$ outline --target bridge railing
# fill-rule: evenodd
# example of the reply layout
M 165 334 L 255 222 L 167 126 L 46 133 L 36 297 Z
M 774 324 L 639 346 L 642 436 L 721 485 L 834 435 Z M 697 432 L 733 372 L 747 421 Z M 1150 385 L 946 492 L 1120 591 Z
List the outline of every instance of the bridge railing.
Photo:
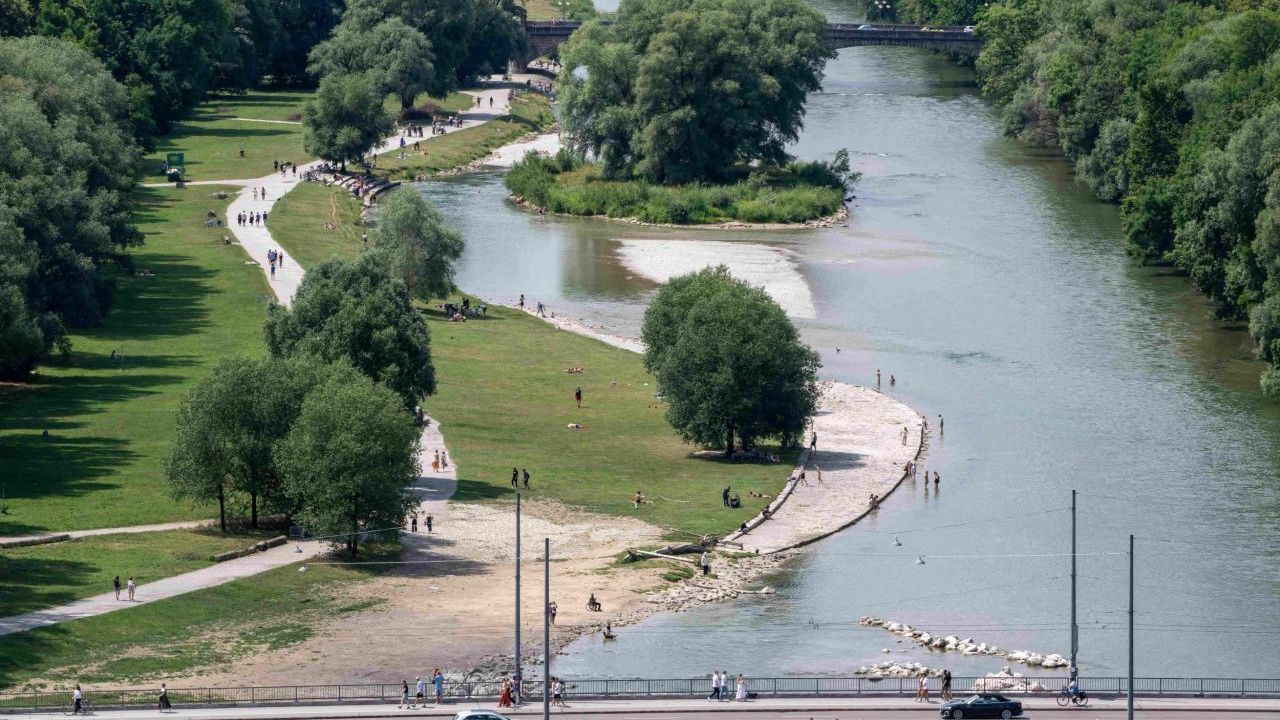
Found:
M 325 704 L 399 702 L 402 690 L 399 684 L 294 685 L 290 686 L 170 688 L 167 693 L 173 705 L 202 706 L 264 704 Z M 918 678 L 873 678 L 852 676 L 848 677 L 751 677 L 746 686 L 757 697 L 838 697 L 910 695 L 916 693 Z M 603 678 L 563 679 L 567 696 L 579 699 L 650 698 L 700 698 L 709 693 L 710 681 L 707 677 L 643 679 Z M 1146 697 L 1280 697 L 1280 679 L 1256 678 L 1172 678 L 1134 678 L 1134 695 Z M 999 692 L 1017 698 L 1054 695 L 1067 685 L 1067 675 L 996 678 L 954 675 L 951 687 L 957 695 L 975 691 Z M 70 702 L 71 690 L 51 692 L 0 692 L 0 714 L 58 711 Z M 158 688 L 106 690 L 87 689 L 83 696 L 99 709 L 155 706 L 158 696 Z M 502 692 L 500 680 L 445 682 L 445 698 L 456 700 L 492 700 Z M 1128 691 L 1125 677 L 1079 677 L 1080 688 L 1097 696 L 1120 695 Z M 526 695 L 540 696 L 542 680 L 534 677 L 525 681 Z

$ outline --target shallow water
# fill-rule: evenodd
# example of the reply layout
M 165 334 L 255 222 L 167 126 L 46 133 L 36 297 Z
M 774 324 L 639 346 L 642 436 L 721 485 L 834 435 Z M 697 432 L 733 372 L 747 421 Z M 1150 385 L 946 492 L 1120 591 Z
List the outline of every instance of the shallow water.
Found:
M 886 502 L 878 517 L 814 546 L 785 572 L 767 580 L 779 593 L 652 619 L 621 631 L 616 643 L 582 640 L 557 662 L 556 671 L 573 676 L 678 676 L 707 673 L 714 666 L 751 675 L 841 673 L 892 656 L 965 672 L 996 669 L 1000 659 L 944 656 L 907 648 L 882 630 L 855 627 L 857 616 L 872 614 L 1009 648 L 1068 653 L 1069 490 L 1079 490 L 1080 656 L 1084 673 L 1122 675 L 1126 664 L 1127 536 L 1137 535 L 1138 675 L 1280 677 L 1273 623 L 1279 612 L 1280 497 L 1274 480 L 1280 413 L 1259 399 L 1246 333 L 1211 322 L 1208 307 L 1183 279 L 1126 261 L 1115 207 L 1096 202 L 1073 182 L 1064 160 L 1002 139 L 996 113 L 977 93 L 971 73 L 923 51 L 853 47 L 829 64 L 823 92 L 812 97 L 798 155 L 812 159 L 846 146 L 863 175 L 848 228 L 784 233 L 638 230 L 614 223 L 538 218 L 507 205 L 499 175 L 481 175 L 425 184 L 422 188 L 466 234 L 468 245 L 457 279 L 463 288 L 496 301 L 512 302 L 518 294 L 631 335 L 655 286 L 620 265 L 618 238 L 706 239 L 763 242 L 790 250 L 812 294 L 817 318 L 799 321 L 807 341 L 822 352 L 826 378 L 873 385 L 876 368 L 897 377 L 896 395 L 932 418 L 945 414 L 946 436 L 933 436 L 923 466 L 943 476 L 939 491 L 908 484 Z M 854 19 L 834 8 L 824 8 L 834 20 Z M 903 548 L 890 545 L 894 530 L 902 532 Z

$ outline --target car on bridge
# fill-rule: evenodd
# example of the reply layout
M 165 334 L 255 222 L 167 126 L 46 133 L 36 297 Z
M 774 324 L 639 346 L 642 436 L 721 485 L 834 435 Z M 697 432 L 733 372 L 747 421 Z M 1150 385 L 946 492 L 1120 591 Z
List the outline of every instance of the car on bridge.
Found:
M 943 705 L 940 709 L 941 717 L 957 720 L 965 718 L 1001 718 L 1005 720 L 1023 715 L 1023 707 L 1021 703 L 998 694 L 992 693 L 978 693 L 964 700 L 951 701 Z
M 454 716 L 454 720 L 511 720 L 505 716 L 494 711 L 480 709 L 461 710 Z
M 857 27 L 857 30 L 861 31 L 874 30 L 878 30 L 874 25 L 864 24 Z

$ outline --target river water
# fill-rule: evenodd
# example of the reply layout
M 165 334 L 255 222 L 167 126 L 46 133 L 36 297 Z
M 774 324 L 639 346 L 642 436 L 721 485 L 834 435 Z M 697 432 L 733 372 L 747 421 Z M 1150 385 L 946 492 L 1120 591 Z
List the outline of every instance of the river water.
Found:
M 813 318 L 798 320 L 806 340 L 823 354 L 823 378 L 873 385 L 876 368 L 897 377 L 896 396 L 934 419 L 945 414 L 945 435 L 932 437 L 923 465 L 943 476 L 938 491 L 906 483 L 874 519 L 821 542 L 766 583 L 779 590 L 624 627 L 617 642 L 579 641 L 557 662 L 556 671 L 571 676 L 686 676 L 721 668 L 750 675 L 844 673 L 882 659 L 910 659 L 960 672 L 992 671 L 1004 661 L 936 654 L 909 647 L 884 631 L 853 625 L 860 615 L 874 615 L 1009 648 L 1068 653 L 1070 490 L 1079 491 L 1079 604 L 1081 671 L 1095 676 L 1125 673 L 1128 534 L 1136 535 L 1137 673 L 1142 676 L 1280 676 L 1275 619 L 1280 616 L 1280 495 L 1275 478 L 1280 412 L 1259 398 L 1246 333 L 1211 321 L 1209 306 L 1181 279 L 1162 269 L 1137 267 L 1124 257 L 1117 212 L 1074 184 L 1063 159 L 1003 139 L 996 111 L 978 95 L 971 72 L 921 50 L 851 47 L 828 65 L 823 92 L 812 96 L 797 156 L 814 159 L 847 147 L 862 174 L 848 227 L 790 232 L 654 231 L 597 221 L 539 218 L 508 205 L 499 174 L 483 174 L 424 184 L 421 188 L 465 234 L 468 248 L 459 268 L 459 286 L 495 301 L 512 302 L 518 293 L 622 334 L 635 334 L 654 285 L 625 268 L 618 258 L 623 239 L 729 240 L 782 248 L 813 296 Z M 857 20 L 831 0 L 817 1 L 833 21 Z

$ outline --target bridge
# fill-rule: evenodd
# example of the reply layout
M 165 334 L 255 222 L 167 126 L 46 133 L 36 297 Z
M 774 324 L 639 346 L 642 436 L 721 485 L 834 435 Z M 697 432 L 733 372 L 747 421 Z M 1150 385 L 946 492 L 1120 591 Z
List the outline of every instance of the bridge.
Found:
M 971 28 L 960 26 L 927 26 L 909 25 L 845 24 L 827 24 L 823 38 L 835 49 L 859 46 L 890 46 L 913 47 L 972 56 L 976 56 L 981 48 L 981 41 Z M 555 49 L 582 25 L 577 21 L 532 21 L 524 23 L 531 57 L 539 57 Z

